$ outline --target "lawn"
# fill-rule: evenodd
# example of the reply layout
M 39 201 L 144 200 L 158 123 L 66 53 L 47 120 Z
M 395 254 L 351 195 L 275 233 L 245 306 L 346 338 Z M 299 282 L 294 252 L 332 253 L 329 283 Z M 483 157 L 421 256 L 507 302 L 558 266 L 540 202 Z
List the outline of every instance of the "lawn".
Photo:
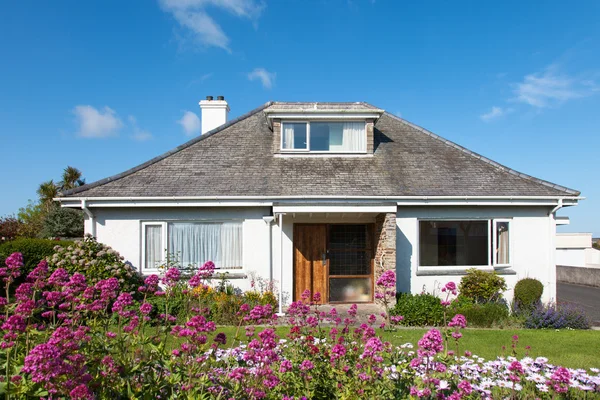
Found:
M 469 350 L 474 354 L 489 360 L 500 356 L 512 354 L 512 337 L 516 334 L 519 338 L 517 349 L 517 357 L 524 357 L 527 351 L 530 357 L 542 356 L 548 358 L 550 363 L 571 368 L 600 368 L 600 331 L 589 330 L 585 331 L 563 330 L 526 330 L 462 329 L 463 337 L 460 341 L 460 351 Z M 395 345 L 410 343 L 416 346 L 417 342 L 427 330 L 406 328 L 391 332 L 380 332 L 381 336 Z M 236 331 L 236 327 L 221 327 L 216 331 L 226 333 L 228 338 L 228 344 L 231 344 Z M 287 327 L 279 327 L 276 332 L 283 337 L 289 332 Z M 530 346 L 529 351 L 524 348 Z M 243 328 L 240 332 L 243 336 Z

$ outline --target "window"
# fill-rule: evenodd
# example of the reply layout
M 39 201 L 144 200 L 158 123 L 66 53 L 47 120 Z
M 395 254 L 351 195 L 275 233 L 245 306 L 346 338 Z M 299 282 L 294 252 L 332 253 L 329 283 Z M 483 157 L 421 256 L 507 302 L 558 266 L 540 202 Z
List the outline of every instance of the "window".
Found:
M 144 251 L 143 256 L 143 269 L 156 269 L 162 262 L 164 254 L 163 227 L 163 223 L 150 224 L 152 223 L 143 223 L 143 247 Z
M 494 261 L 495 265 L 510 265 L 510 255 L 509 232 L 509 221 L 497 220 L 494 223 L 494 241 L 495 257 Z
M 464 220 L 448 221 L 432 220 L 426 221 L 420 220 L 419 225 L 419 266 L 463 266 L 467 267 L 480 266 L 506 266 L 510 264 L 509 251 L 509 220 Z
M 242 222 L 170 222 L 168 223 L 143 223 L 143 268 L 152 270 L 157 268 L 162 262 L 166 253 L 174 255 L 182 267 L 191 265 L 197 267 L 208 261 L 213 261 L 217 268 L 224 269 L 242 267 Z
M 372 300 L 372 267 L 371 263 L 372 255 L 372 234 L 369 225 L 329 225 L 329 244 L 328 248 L 329 258 L 329 302 L 368 302 Z
M 348 122 L 282 122 L 282 150 L 287 151 L 333 152 L 366 152 L 366 139 L 365 122 L 350 121 Z

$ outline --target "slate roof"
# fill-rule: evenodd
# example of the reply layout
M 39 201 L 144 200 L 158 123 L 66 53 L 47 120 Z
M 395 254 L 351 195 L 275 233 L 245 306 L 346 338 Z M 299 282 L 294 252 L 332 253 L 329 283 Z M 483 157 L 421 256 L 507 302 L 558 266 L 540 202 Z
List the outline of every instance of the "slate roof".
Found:
M 342 107 L 359 110 L 378 109 L 366 103 L 276 103 L 270 102 L 135 168 L 105 179 L 65 192 L 66 197 L 247 196 L 479 196 L 578 196 L 579 192 L 517 172 L 483 157 L 389 113 L 384 113 L 375 123 L 375 151 L 373 157 L 316 157 L 274 156 L 273 151 L 273 133 L 263 112 L 267 107 L 278 108 L 315 107 L 338 109 Z

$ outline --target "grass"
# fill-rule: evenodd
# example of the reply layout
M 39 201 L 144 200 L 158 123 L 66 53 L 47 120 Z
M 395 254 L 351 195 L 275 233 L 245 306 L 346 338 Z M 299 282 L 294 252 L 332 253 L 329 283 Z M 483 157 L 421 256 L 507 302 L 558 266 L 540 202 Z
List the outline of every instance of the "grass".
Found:
M 554 364 L 572 368 L 588 368 L 593 367 L 600 368 L 600 331 L 548 330 L 502 329 L 464 329 L 459 349 L 461 353 L 468 349 L 474 354 L 489 360 L 494 359 L 499 356 L 507 356 L 512 355 L 512 337 L 516 334 L 519 338 L 517 348 L 517 357 L 522 358 L 527 354 L 532 357 L 542 356 L 548 358 L 549 362 Z M 389 332 L 380 332 L 382 338 L 396 345 L 411 343 L 416 346 L 417 342 L 427 330 L 423 329 L 411 329 L 407 328 Z M 228 338 L 228 344 L 231 344 L 236 331 L 236 327 L 227 326 L 218 328 L 216 332 L 225 332 Z M 277 327 L 277 334 L 282 337 L 286 336 L 289 331 L 288 327 Z M 240 334 L 244 334 L 243 327 Z M 524 348 L 530 346 L 529 351 Z M 454 347 L 452 343 L 450 349 Z

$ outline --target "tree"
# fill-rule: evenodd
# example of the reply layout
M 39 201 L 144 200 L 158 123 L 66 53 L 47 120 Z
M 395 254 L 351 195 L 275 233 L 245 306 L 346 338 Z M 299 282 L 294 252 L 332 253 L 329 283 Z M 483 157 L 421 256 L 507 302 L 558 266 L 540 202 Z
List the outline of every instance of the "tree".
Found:
M 76 168 L 71 166 L 67 166 L 63 171 L 62 180 L 60 183 L 60 190 L 63 191 L 72 189 L 76 187 L 83 186 L 85 183 L 85 179 L 82 178 L 82 172 Z
M 40 203 L 46 212 L 50 211 L 54 203 L 53 199 L 57 197 L 60 189 L 58 185 L 55 184 L 53 180 L 49 180 L 40 184 L 37 190 L 37 195 L 38 193 Z
M 14 215 L 9 216 L 0 217 L 0 243 L 4 241 L 13 239 L 18 236 L 20 228 L 21 228 L 22 224 Z
M 46 213 L 41 204 L 30 200 L 27 206 L 19 209 L 19 211 L 17 215 L 18 219 L 22 224 L 18 234 L 19 237 L 25 237 L 32 238 L 41 237 L 43 227 L 43 223 Z
M 79 237 L 83 237 L 84 233 L 84 217 L 82 211 L 68 208 L 56 207 L 48 212 L 43 221 L 43 237 L 66 237 L 70 238 Z

